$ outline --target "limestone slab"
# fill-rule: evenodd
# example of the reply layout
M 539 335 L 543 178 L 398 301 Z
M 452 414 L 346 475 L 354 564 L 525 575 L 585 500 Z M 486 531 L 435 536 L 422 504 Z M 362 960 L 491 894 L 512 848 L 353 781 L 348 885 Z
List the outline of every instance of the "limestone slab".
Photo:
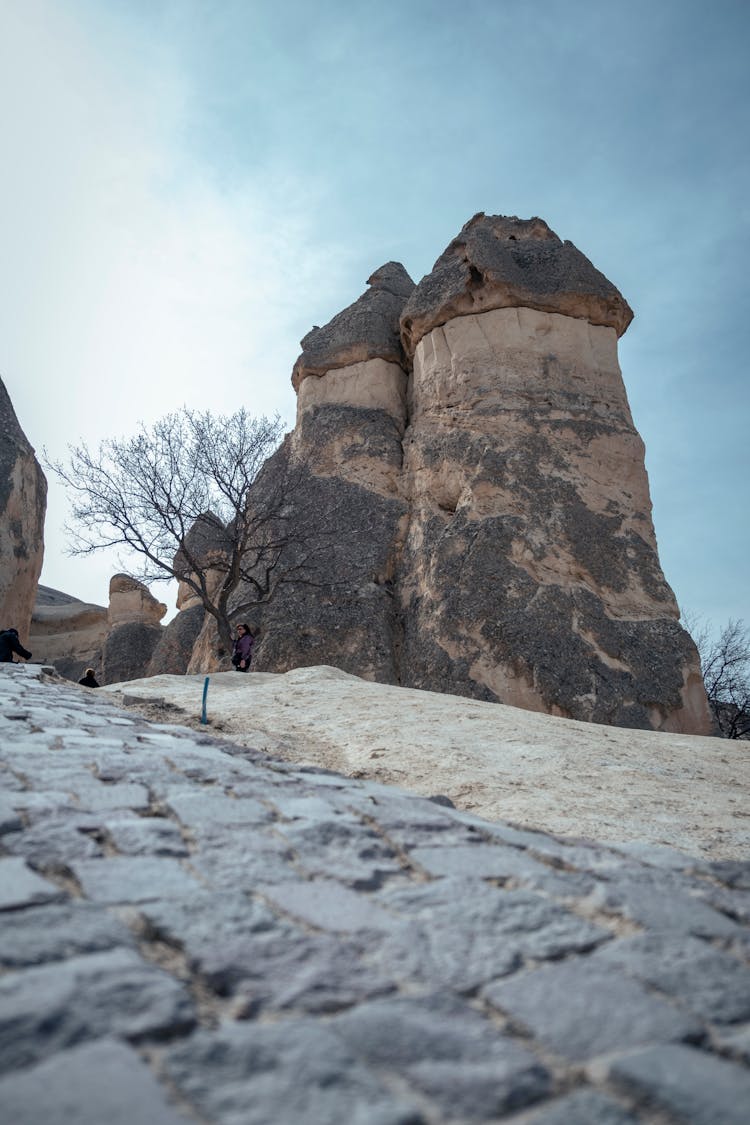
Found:
M 185 987 L 164 972 L 145 963 L 131 949 L 117 949 L 71 958 L 62 962 L 10 973 L 0 978 L 0 1071 L 7 1071 L 33 1063 L 80 1042 L 111 1034 L 134 1040 L 188 1030 L 194 1022 L 193 1004 Z
M 200 887 L 199 882 L 180 866 L 180 862 L 175 858 L 160 856 L 116 856 L 105 858 L 76 861 L 71 866 L 87 898 L 101 903 L 118 904 L 134 903 L 162 898 L 176 898 L 190 896 Z
M 0 910 L 14 910 L 24 906 L 61 901 L 67 897 L 67 893 L 34 872 L 22 857 L 0 857 Z
M 190 1042 L 172 1049 L 166 1059 L 168 1073 L 179 1089 L 210 1118 L 217 1118 L 228 1125 L 266 1125 L 273 1120 L 287 1125 L 308 1125 L 313 1121 L 323 1123 L 346 1122 L 350 1125 L 426 1125 L 426 1120 L 407 1096 L 391 1094 L 369 1069 L 359 1062 L 346 1045 L 328 1029 L 313 1020 L 289 1020 L 282 1025 L 237 1025 L 195 1035 Z
M 115 1039 L 104 1039 L 97 1043 L 80 1045 L 59 1053 L 44 1062 L 0 1079 L 0 1104 L 6 1120 L 14 1125 L 99 1125 L 132 1125 L 135 1121 L 150 1125 L 188 1125 L 194 1118 L 185 1116 L 169 1103 L 167 1092 L 158 1084 L 153 1075 L 132 1049 Z
M 133 947 L 134 939 L 126 926 L 102 907 L 77 901 L 16 910 L 7 914 L 2 920 L 2 940 L 0 944 L 0 965 L 7 969 L 22 968 L 119 947 Z
M 715 1125 L 720 1121 L 725 1125 L 745 1125 L 750 1097 L 750 1076 L 746 1070 L 715 1056 L 683 1045 L 665 1044 L 616 1060 L 610 1067 L 611 1076 L 629 1090 L 644 1097 L 652 1105 L 667 1110 L 689 1125 Z
M 616 973 L 577 962 L 539 968 L 490 985 L 483 990 L 483 995 L 495 1006 L 529 1029 L 543 1044 L 564 1058 L 581 1061 L 615 1051 L 623 1051 L 642 1044 L 699 1038 L 701 1033 L 698 1022 L 651 995 L 640 985 Z

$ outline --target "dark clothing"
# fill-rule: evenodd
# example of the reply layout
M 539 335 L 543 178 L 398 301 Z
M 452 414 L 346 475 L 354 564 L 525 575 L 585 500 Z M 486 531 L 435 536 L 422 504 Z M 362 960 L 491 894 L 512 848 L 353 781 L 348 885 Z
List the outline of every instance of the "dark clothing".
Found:
M 0 633 L 0 662 L 12 662 L 14 653 L 25 659 L 31 659 L 32 653 L 24 648 L 19 642 L 17 629 L 8 629 Z
M 254 638 L 248 633 L 244 633 L 235 640 L 233 647 L 232 663 L 238 671 L 245 672 L 249 671 L 254 643 Z M 244 662 L 244 667 L 241 667 L 241 662 Z
M 93 675 L 86 675 L 78 681 L 79 685 L 85 686 L 93 688 L 97 688 L 100 686 L 97 681 Z

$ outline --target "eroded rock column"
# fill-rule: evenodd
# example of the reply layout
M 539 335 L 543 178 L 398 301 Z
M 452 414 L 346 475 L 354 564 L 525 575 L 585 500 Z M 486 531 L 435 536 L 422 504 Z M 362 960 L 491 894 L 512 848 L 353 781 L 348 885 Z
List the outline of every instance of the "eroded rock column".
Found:
M 255 667 L 280 672 L 299 665 L 328 664 L 383 682 L 399 682 L 400 622 L 393 587 L 398 546 L 405 530 L 406 505 L 400 490 L 403 433 L 406 425 L 407 371 L 399 334 L 399 317 L 414 284 L 400 263 L 388 263 L 370 276 L 366 293 L 322 328 L 315 327 L 302 341 L 302 353 L 294 366 L 293 381 L 298 397 L 296 430 L 264 470 L 258 489 L 287 487 L 290 535 L 292 539 L 283 564 L 300 560 L 299 579 L 282 586 L 263 614 Z
M 46 508 L 47 482 L 32 448 L 20 426 L 6 388 L 0 378 L 0 628 L 16 627 L 26 648 L 38 581 L 42 567 L 44 548 L 44 523 Z
M 102 653 L 103 682 L 107 684 L 122 682 L 143 677 L 162 634 L 161 620 L 167 612 L 167 606 L 155 599 L 143 582 L 124 574 L 117 574 L 110 579 L 108 621 L 109 629 Z
M 413 358 L 409 427 L 405 435 L 403 488 L 410 505 L 410 524 L 398 580 L 404 620 L 403 683 L 476 696 L 585 720 L 629 726 L 708 732 L 709 720 L 695 646 L 678 624 L 679 610 L 659 564 L 642 442 L 634 427 L 617 359 L 617 339 L 633 316 L 622 296 L 570 242 L 561 242 L 545 223 L 480 215 L 470 221 L 417 288 L 402 314 L 403 343 Z

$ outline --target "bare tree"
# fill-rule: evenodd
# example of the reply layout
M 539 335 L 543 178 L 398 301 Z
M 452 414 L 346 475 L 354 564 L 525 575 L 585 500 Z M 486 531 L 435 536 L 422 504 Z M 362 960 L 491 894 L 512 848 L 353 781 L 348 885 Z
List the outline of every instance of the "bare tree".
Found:
M 280 418 L 251 418 L 243 408 L 229 417 L 181 409 L 127 439 L 103 441 L 95 453 L 84 444 L 69 448 L 70 463 L 45 462 L 73 494 L 72 521 L 67 527 L 73 555 L 87 555 L 103 549 L 119 547 L 141 559 L 136 576 L 148 583 L 176 578 L 198 595 L 206 612 L 214 618 L 222 648 L 232 650 L 232 625 L 253 607 L 271 599 L 280 582 L 303 581 L 316 550 L 315 543 L 295 541 L 295 521 L 289 520 L 291 501 L 303 469 L 288 465 L 273 477 L 273 487 L 263 487 L 259 477 L 269 455 L 278 447 L 282 429 Z
M 750 630 L 742 620 L 730 620 L 717 637 L 706 623 L 692 615 L 686 613 L 683 618 L 697 646 L 701 662 L 701 668 L 708 699 L 719 729 L 724 737 L 738 739 L 750 736 Z

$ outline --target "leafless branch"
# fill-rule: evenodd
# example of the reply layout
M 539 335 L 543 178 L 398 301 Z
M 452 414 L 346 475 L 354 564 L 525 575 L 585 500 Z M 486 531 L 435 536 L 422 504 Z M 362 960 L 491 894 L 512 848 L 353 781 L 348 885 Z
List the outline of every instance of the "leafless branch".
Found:
M 737 739 L 746 737 L 750 732 L 750 630 L 742 620 L 730 620 L 717 636 L 703 620 L 690 613 L 685 613 L 683 619 L 697 646 L 701 662 L 701 669 L 708 698 L 718 726 L 725 737 Z
M 70 447 L 67 463 L 44 460 L 66 487 L 72 499 L 72 516 L 68 529 L 71 555 L 87 555 L 106 548 L 120 548 L 139 562 L 137 576 L 148 582 L 177 578 L 198 595 L 206 611 L 215 618 L 223 644 L 230 644 L 231 623 L 251 605 L 268 600 L 281 581 L 301 580 L 303 568 L 311 564 L 286 514 L 301 470 L 290 466 L 272 487 L 258 488 L 258 479 L 268 459 L 279 444 L 282 428 L 280 418 L 253 418 L 243 409 L 228 417 L 183 408 L 148 427 L 142 423 L 136 435 L 126 439 L 107 439 L 93 452 L 85 443 Z M 254 600 L 232 605 L 232 599 L 241 586 L 252 591 Z

